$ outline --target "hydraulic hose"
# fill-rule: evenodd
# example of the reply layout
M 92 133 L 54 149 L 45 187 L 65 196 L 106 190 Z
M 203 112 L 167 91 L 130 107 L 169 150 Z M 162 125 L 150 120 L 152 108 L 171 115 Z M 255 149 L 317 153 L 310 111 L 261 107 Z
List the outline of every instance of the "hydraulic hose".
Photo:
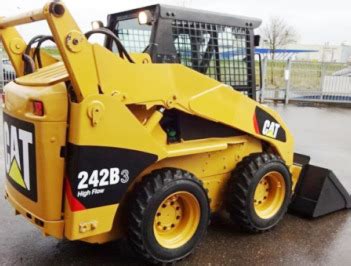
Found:
M 36 57 L 37 59 L 39 68 L 42 68 L 42 63 L 40 51 L 42 43 L 44 43 L 44 42 L 49 40 L 55 43 L 55 42 L 52 36 L 43 36 L 38 42 L 33 55 L 33 59 L 34 61 Z
M 24 73 L 27 74 L 33 73 L 35 70 L 35 59 L 37 58 L 39 68 L 43 67 L 42 66 L 42 62 L 40 53 L 40 49 L 43 42 L 50 40 L 54 43 L 54 40 L 52 36 L 41 35 L 37 35 L 30 40 L 26 48 L 22 58 L 23 58 L 24 64 Z M 37 45 L 34 51 L 33 56 L 32 58 L 30 55 L 31 50 L 32 46 L 36 43 L 37 43 Z
M 100 29 L 96 29 L 86 32 L 88 33 L 85 33 L 86 38 L 89 39 L 90 36 L 94 34 L 104 34 L 111 38 L 115 43 L 117 47 L 117 49 L 121 58 L 125 58 L 131 63 L 135 63 L 121 42 L 115 34 L 110 30 L 106 28 L 98 28 Z

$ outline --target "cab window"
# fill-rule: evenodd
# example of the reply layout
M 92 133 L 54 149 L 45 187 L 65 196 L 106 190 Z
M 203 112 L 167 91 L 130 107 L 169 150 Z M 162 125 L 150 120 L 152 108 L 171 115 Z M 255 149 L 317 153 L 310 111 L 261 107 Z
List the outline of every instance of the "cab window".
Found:
M 133 53 L 140 53 L 144 51 L 150 43 L 150 39 L 152 30 L 152 25 L 140 25 L 137 18 L 130 19 L 118 21 L 114 29 L 115 33 L 122 43 L 128 52 Z M 112 48 L 114 52 L 118 51 L 114 43 Z

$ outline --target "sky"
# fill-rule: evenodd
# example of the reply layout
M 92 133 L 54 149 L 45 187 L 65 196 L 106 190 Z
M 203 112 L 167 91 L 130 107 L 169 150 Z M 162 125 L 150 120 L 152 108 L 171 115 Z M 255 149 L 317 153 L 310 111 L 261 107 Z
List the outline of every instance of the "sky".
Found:
M 337 45 L 343 43 L 351 45 L 351 0 L 288 0 L 218 0 L 214 1 L 186 0 L 102 0 L 95 1 L 89 0 L 66 0 L 65 3 L 83 31 L 88 31 L 91 27 L 91 21 L 96 20 L 106 21 L 107 14 L 126 10 L 160 2 L 175 5 L 181 5 L 194 8 L 215 11 L 260 18 L 264 21 L 268 21 L 272 17 L 282 17 L 289 25 L 293 26 L 298 34 L 299 38 L 298 42 L 304 44 L 323 44 L 328 43 Z M 48 0 L 0 0 L 0 16 L 5 16 L 14 15 L 19 13 L 42 7 Z M 32 36 L 42 33 L 48 33 L 47 26 L 42 22 L 21 27 L 20 31 L 27 40 Z

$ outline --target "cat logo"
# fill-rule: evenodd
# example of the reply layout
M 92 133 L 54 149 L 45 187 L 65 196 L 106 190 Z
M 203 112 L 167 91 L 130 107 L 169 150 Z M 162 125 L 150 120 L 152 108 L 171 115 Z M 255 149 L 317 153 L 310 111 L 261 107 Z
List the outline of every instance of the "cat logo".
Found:
M 4 132 L 5 158 L 5 163 L 6 175 L 9 181 L 18 191 L 35 201 L 37 196 L 36 193 L 35 165 L 34 130 L 34 125 L 26 122 L 15 119 L 5 114 L 4 115 L 4 119 L 3 128 Z
M 283 127 L 275 119 L 275 118 L 264 110 L 257 106 L 253 117 L 253 126 L 256 133 L 271 138 L 284 142 L 286 142 L 286 133 Z
M 265 120 L 262 131 L 262 134 L 269 137 L 273 138 L 277 138 L 278 133 L 280 126 L 278 123 L 272 122 L 268 120 Z

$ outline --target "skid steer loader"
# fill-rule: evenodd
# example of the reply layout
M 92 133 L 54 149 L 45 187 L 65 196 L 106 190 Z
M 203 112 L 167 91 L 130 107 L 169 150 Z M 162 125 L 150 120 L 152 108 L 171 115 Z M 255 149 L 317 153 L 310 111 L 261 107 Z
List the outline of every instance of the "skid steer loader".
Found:
M 118 35 L 108 28 L 101 28 L 83 34 L 62 2 L 54 1 L 37 10 L 14 17 L 0 18 L 0 36 L 18 77 L 4 88 L 3 121 L 6 179 L 5 196 L 16 212 L 38 227 L 45 235 L 94 243 L 103 243 L 124 237 L 128 238 L 133 248 L 148 261 L 165 263 L 180 260 L 191 253 L 206 231 L 211 213 L 225 209 L 242 228 L 251 232 L 263 232 L 277 225 L 289 208 L 305 216 L 316 217 L 338 210 L 350 207 L 350 197 L 331 171 L 311 165 L 307 156 L 294 153 L 294 141 L 290 131 L 277 113 L 229 86 L 231 81 L 241 81 L 249 87 L 255 84 L 253 70 L 247 67 L 252 64 L 253 30 L 259 23 L 249 18 L 236 17 L 231 25 L 229 17 L 203 23 L 204 15 L 200 15 L 192 22 L 185 19 L 192 11 L 182 13 L 159 5 L 141 11 L 140 24 L 153 25 L 152 34 L 171 37 L 172 25 L 199 26 L 208 44 L 217 43 L 218 48 L 202 48 L 189 41 L 179 47 L 192 47 L 191 52 L 177 51 L 173 62 L 167 63 L 170 53 L 148 51 L 159 44 L 151 44 L 140 53 L 129 53 Z M 53 36 L 36 36 L 27 45 L 14 26 L 45 20 Z M 63 60 L 51 57 L 40 48 L 40 44 L 48 40 L 54 41 Z M 107 35 L 105 46 L 90 43 L 88 39 L 94 32 Z M 176 29 L 174 40 L 199 33 L 192 29 Z M 213 59 L 206 51 L 200 59 L 194 53 L 207 50 L 215 51 Z M 237 42 L 242 43 L 231 51 L 228 46 Z M 182 65 L 182 60 L 191 60 L 190 67 Z M 207 70 L 216 67 L 215 78 Z M 224 35 L 232 40 L 223 41 L 219 37 Z M 239 50 L 242 63 L 236 63 Z M 231 66 L 238 67 L 231 73 Z M 245 35 L 243 43 L 239 37 Z M 162 62 L 157 63 L 158 56 Z

